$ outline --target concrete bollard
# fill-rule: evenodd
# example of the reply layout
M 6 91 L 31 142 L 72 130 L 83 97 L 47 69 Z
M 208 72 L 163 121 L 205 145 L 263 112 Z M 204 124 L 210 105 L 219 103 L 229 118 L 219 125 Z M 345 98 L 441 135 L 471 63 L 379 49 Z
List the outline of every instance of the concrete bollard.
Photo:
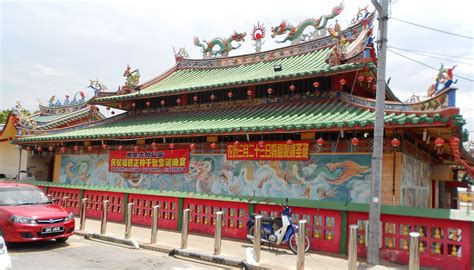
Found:
M 86 218 L 86 214 L 87 204 L 88 198 L 83 198 L 81 202 L 80 219 L 80 231 L 84 231 L 85 229 Z
M 216 213 L 216 223 L 215 228 L 214 255 L 220 255 L 221 249 L 221 243 L 222 225 L 222 220 L 223 212 L 221 211 L 217 212 Z
M 190 209 L 185 209 L 183 212 L 182 224 L 181 239 L 181 249 L 186 249 L 187 247 L 188 237 L 188 233 L 189 215 Z
M 128 203 L 127 208 L 126 218 L 125 223 L 125 239 L 127 239 L 127 240 L 131 238 L 132 219 L 133 209 L 134 203 Z
M 261 236 L 262 220 L 262 216 L 260 215 L 256 215 L 258 216 L 255 216 L 254 235 L 254 243 L 253 241 L 254 247 L 254 254 L 255 260 L 258 264 L 260 261 L 261 241 Z
M 296 269 L 299 270 L 304 270 L 305 260 L 305 253 L 306 225 L 307 221 L 305 220 L 300 220 L 299 223 L 297 245 L 297 265 Z
M 159 207 L 160 209 L 159 205 L 154 205 L 156 206 L 153 206 L 152 220 L 151 227 L 151 239 L 150 243 L 152 244 L 156 244 L 157 242 L 157 235 L 158 223 Z
M 108 200 L 104 200 L 103 202 L 103 206 L 101 220 L 101 227 L 100 234 L 106 234 L 107 223 L 107 219 L 108 209 L 109 202 Z
M 349 245 L 348 250 L 349 248 L 348 255 L 348 269 L 351 270 L 356 270 L 357 268 L 357 239 L 358 225 L 350 225 Z
M 419 238 L 420 234 L 417 232 L 410 232 L 410 245 L 409 249 L 410 253 L 409 256 L 409 264 L 408 269 L 411 270 L 418 270 L 420 269 L 419 252 Z

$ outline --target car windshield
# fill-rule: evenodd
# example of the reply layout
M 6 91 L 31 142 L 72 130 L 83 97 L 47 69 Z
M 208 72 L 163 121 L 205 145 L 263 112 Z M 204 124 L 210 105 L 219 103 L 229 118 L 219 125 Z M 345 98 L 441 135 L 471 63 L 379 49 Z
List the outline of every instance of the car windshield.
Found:
M 52 203 L 50 199 L 40 190 L 34 187 L 20 186 L 15 187 L 0 188 L 0 206 L 8 206 L 23 205 L 44 204 L 48 204 Z

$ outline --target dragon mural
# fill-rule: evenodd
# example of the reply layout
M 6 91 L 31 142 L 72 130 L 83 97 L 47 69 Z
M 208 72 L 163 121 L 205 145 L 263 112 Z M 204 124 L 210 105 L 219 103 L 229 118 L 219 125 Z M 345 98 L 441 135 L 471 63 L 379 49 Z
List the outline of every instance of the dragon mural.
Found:
M 246 32 L 241 33 L 235 32 L 226 39 L 219 37 L 215 38 L 210 41 L 203 40 L 201 43 L 198 37 L 194 37 L 194 45 L 202 48 L 203 58 L 207 58 L 219 56 L 224 56 L 224 57 L 228 56 L 229 52 L 238 48 L 241 46 L 241 42 L 245 41 Z M 238 45 L 234 47 L 232 43 L 237 41 Z M 218 47 L 218 49 L 214 50 L 215 47 Z
M 340 3 L 339 5 L 333 8 L 331 13 L 327 15 L 324 15 L 316 19 L 314 18 L 307 19 L 303 21 L 297 26 L 293 26 L 285 21 L 283 21 L 277 26 L 271 28 L 272 34 L 272 38 L 275 38 L 276 36 L 283 35 L 287 33 L 287 35 L 284 39 L 280 41 L 275 41 L 278 43 L 284 43 L 290 41 L 292 45 L 311 40 L 321 37 L 326 35 L 326 27 L 329 20 L 337 16 L 342 12 L 344 8 L 343 3 Z M 309 35 L 305 35 L 304 32 L 310 26 L 316 29 L 311 33 Z

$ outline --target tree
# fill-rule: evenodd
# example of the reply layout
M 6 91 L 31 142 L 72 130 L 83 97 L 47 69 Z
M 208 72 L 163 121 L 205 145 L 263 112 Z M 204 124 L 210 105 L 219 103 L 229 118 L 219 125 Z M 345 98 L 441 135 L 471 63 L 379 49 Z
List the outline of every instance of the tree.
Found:
M 5 124 L 7 120 L 7 118 L 9 114 L 12 111 L 10 110 L 3 110 L 1 111 L 0 112 L 0 124 Z

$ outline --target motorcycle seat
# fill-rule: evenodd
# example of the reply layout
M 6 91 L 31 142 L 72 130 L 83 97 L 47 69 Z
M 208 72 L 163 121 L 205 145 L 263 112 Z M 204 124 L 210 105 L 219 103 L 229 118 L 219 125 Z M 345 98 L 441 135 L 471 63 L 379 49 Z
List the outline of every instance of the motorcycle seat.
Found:
M 262 214 L 262 222 L 267 223 L 272 223 L 276 222 L 279 218 L 276 218 L 268 216 L 263 216 Z M 253 219 L 255 219 L 255 216 L 260 215 L 256 213 L 251 213 L 250 216 Z

